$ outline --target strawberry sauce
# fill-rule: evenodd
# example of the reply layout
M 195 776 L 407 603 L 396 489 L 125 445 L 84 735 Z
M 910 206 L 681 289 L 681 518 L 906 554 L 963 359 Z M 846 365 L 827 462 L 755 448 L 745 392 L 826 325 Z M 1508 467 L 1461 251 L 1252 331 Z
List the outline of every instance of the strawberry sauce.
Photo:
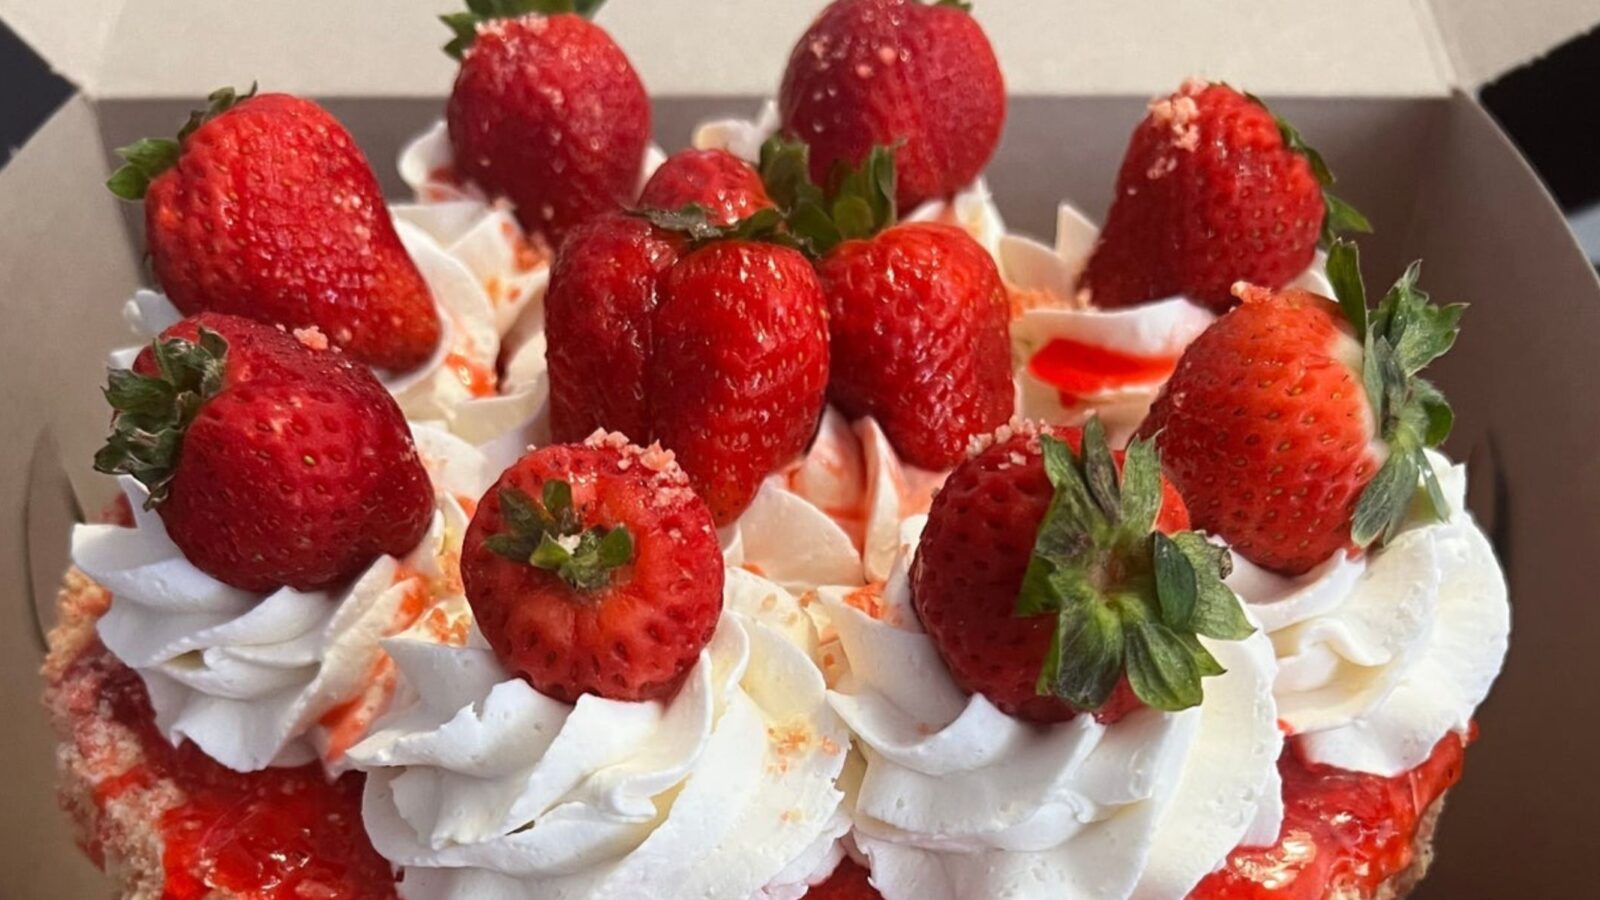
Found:
M 1065 338 L 1054 338 L 1029 360 L 1027 367 L 1030 374 L 1057 389 L 1062 405 L 1070 408 L 1085 398 L 1123 387 L 1155 384 L 1169 377 L 1176 367 L 1177 356 L 1145 356 L 1128 354 Z
M 362 775 L 350 773 L 330 784 L 318 764 L 246 774 L 235 772 L 210 759 L 191 742 L 174 749 L 155 729 L 147 693 L 137 675 L 96 644 L 75 665 L 102 669 L 101 696 L 110 706 L 113 719 L 136 733 L 145 761 L 97 786 L 101 803 L 131 789 L 169 782 L 182 792 L 186 801 L 162 814 L 159 825 L 164 844 L 164 900 L 198 899 L 219 890 L 263 900 L 316 897 L 331 900 L 363 900 L 396 897 L 392 868 L 371 846 L 361 822 Z
M 1379 885 L 1407 869 L 1414 862 L 1414 842 L 1420 822 L 1438 798 L 1460 779 L 1466 739 L 1448 733 L 1421 766 L 1391 779 L 1304 762 L 1294 749 L 1286 750 L 1279 766 L 1284 783 L 1285 815 L 1279 841 L 1269 848 L 1236 848 L 1222 869 L 1206 878 L 1190 896 L 1210 900 L 1311 900 L 1327 896 L 1372 897 Z

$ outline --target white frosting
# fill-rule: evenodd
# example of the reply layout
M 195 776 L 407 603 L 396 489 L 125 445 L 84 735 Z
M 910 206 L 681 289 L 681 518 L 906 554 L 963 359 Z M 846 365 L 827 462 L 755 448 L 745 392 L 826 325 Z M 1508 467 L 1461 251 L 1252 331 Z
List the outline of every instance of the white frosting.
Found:
M 959 226 L 965 230 L 993 256 L 997 256 L 1005 230 L 1003 220 L 985 181 L 980 177 L 947 200 L 937 199 L 924 202 L 903 217 L 906 222 L 934 221 Z M 724 150 L 752 164 L 759 164 L 762 145 L 781 128 L 781 119 L 775 102 L 767 99 L 756 119 L 750 120 L 733 118 L 702 123 L 695 131 L 692 141 L 694 148 L 702 150 L 717 149 Z
M 407 898 L 652 898 L 796 900 L 829 873 L 840 857 L 838 840 L 849 828 L 835 784 L 849 748 L 848 733 L 827 705 L 823 677 L 804 648 L 817 640 L 796 600 L 781 587 L 742 570 L 729 570 L 724 619 L 682 689 L 668 702 L 618 702 L 587 695 L 571 706 L 547 697 L 506 673 L 479 637 L 460 648 L 397 639 L 386 644 L 420 700 L 393 714 L 349 755 L 368 775 L 363 820 L 379 852 L 406 869 L 402 892 Z
M 769 477 L 750 506 L 724 533 L 724 554 L 730 566 L 744 565 L 789 588 L 803 592 L 825 585 L 852 586 L 886 579 L 899 546 L 898 525 L 908 515 L 925 511 L 944 475 L 923 470 L 901 462 L 877 422 L 869 418 L 850 424 L 841 413 L 829 406 L 807 455 L 790 471 Z
M 115 657 L 138 672 L 148 688 L 159 729 L 173 744 L 188 738 L 217 761 L 241 772 L 305 762 L 330 745 L 321 720 L 328 712 L 368 690 L 382 661 L 379 639 L 412 623 L 419 608 L 460 603 L 453 562 L 467 519 L 456 497 L 478 497 L 489 483 L 481 458 L 470 446 L 434 427 L 416 426 L 417 444 L 439 495 L 439 505 L 425 538 L 402 559 L 382 556 L 350 585 L 336 591 L 300 592 L 286 587 L 263 597 L 225 585 L 194 567 L 171 541 L 157 513 L 143 510 L 146 491 L 129 477 L 120 481 L 135 513 L 135 527 L 79 525 L 72 534 L 72 558 L 79 567 L 113 594 L 111 608 L 98 624 L 101 639 Z
M 1447 521 L 1435 522 L 1417 514 L 1389 544 L 1357 560 L 1339 554 L 1299 578 L 1278 577 L 1238 557 L 1230 582 L 1269 631 L 1281 667 L 1275 688 L 1282 717 L 1311 761 L 1386 776 L 1394 776 L 1424 762 L 1435 744 L 1450 731 L 1464 732 L 1501 668 L 1509 637 L 1510 613 L 1506 583 L 1489 542 L 1464 507 L 1465 469 L 1436 454 L 1429 454 L 1452 511 Z
M 1059 206 L 1055 247 L 1049 247 L 1021 235 L 1004 235 L 999 239 L 997 256 L 1004 279 L 1015 289 L 1032 296 L 1011 327 L 1022 416 L 1046 422 L 1076 425 L 1097 413 L 1104 421 L 1114 443 L 1124 443 L 1141 424 L 1166 381 L 1166 374 L 1154 374 L 1075 397 L 1063 398 L 1061 390 L 1030 372 L 1028 362 L 1054 339 L 1070 340 L 1128 356 L 1174 363 L 1189 343 L 1217 319 L 1213 312 L 1180 296 L 1115 310 L 1099 310 L 1080 302 L 1076 285 L 1098 238 L 1098 227 L 1069 203 Z M 1333 293 L 1325 275 L 1325 255 L 1319 250 L 1310 267 L 1289 284 L 1329 296 Z
M 906 573 L 925 517 L 905 522 L 900 558 L 884 592 L 880 616 L 866 615 L 838 589 L 824 588 L 820 595 L 849 666 L 828 697 L 857 737 L 866 765 L 854 798 L 855 840 L 871 862 L 875 884 L 888 900 L 962 900 L 974 898 L 1182 897 L 1243 841 L 1269 842 L 1275 838 L 1282 813 L 1276 762 L 1282 747 L 1271 691 L 1273 668 L 1270 645 L 1260 633 L 1242 642 L 1206 642 L 1229 674 L 1207 679 L 1204 705 L 1175 715 L 1144 709 L 1109 727 L 1086 715 L 1054 726 L 1039 726 L 1007 716 L 980 695 L 969 696 L 955 684 L 911 608 Z

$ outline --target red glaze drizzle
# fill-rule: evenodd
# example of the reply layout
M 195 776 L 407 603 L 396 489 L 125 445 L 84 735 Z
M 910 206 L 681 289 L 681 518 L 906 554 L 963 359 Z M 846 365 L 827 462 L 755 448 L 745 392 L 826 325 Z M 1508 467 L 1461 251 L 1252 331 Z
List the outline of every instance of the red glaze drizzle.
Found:
M 360 812 L 363 776 L 352 772 L 330 783 L 317 763 L 295 768 L 275 768 L 249 774 L 234 772 L 211 759 L 190 742 L 174 749 L 156 730 L 147 692 L 138 677 L 95 643 L 73 667 L 94 666 L 102 671 L 101 698 L 111 706 L 112 719 L 137 734 L 145 761 L 97 785 L 96 794 L 102 803 L 128 790 L 169 781 L 184 793 L 186 802 L 163 813 L 159 826 L 164 842 L 164 900 L 197 900 L 219 890 L 260 900 L 299 900 L 310 897 L 343 900 L 376 900 L 396 897 L 394 871 L 374 849 L 363 827 Z
M 1029 360 L 1027 367 L 1030 374 L 1057 389 L 1063 406 L 1071 408 L 1082 400 L 1121 387 L 1158 384 L 1173 373 L 1178 357 L 1132 355 L 1065 338 L 1054 338 Z
M 1278 765 L 1284 782 L 1285 815 L 1279 841 L 1271 847 L 1235 849 L 1222 869 L 1204 879 L 1190 896 L 1207 900 L 1316 900 L 1328 896 L 1373 897 L 1379 885 L 1406 870 L 1414 860 L 1414 841 L 1422 818 L 1443 793 L 1460 779 L 1465 747 L 1471 738 L 1448 733 L 1435 747 L 1429 758 L 1416 768 L 1391 779 L 1304 762 L 1290 743 Z

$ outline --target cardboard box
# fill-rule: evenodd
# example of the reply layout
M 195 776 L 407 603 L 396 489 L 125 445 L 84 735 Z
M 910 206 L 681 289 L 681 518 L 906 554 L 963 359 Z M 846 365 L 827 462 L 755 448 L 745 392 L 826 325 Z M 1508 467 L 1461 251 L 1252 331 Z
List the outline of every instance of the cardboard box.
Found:
M 1015 96 L 1004 143 L 988 175 L 1010 226 L 1049 238 L 1059 198 L 1101 216 L 1127 136 L 1149 95 L 1169 91 L 1188 73 L 1225 79 L 1266 96 L 1324 152 L 1341 177 L 1340 193 L 1368 213 L 1379 231 L 1362 242 L 1369 279 L 1387 282 L 1413 257 L 1426 259 L 1424 285 L 1438 298 L 1472 303 L 1459 348 L 1437 368 L 1461 423 L 1449 449 L 1473 463 L 1472 505 L 1494 535 L 1509 571 L 1517 618 L 1510 664 L 1480 716 L 1484 737 L 1469 755 L 1467 781 L 1452 796 L 1428 897 L 1569 896 L 1591 892 L 1589 828 L 1598 797 L 1589 774 L 1600 725 L 1583 711 L 1600 676 L 1600 612 L 1583 561 L 1600 550 L 1600 421 L 1600 286 L 1548 194 L 1470 93 L 1485 80 L 1600 21 L 1600 0 L 1546 0 L 1535 8 L 1489 0 L 1348 0 L 1342 4 L 1161 0 L 979 0 L 979 12 L 996 44 Z M 322 97 L 358 136 L 392 196 L 400 193 L 392 163 L 400 143 L 439 116 L 452 73 L 434 17 L 450 0 L 181 4 L 165 0 L 83 0 L 69 10 L 42 0 L 0 0 L 0 15 L 81 89 L 0 174 L 0 424 L 0 664 L 6 672 L 0 692 L 0 898 L 102 897 L 107 888 L 75 848 L 53 798 L 52 739 L 38 707 L 36 602 L 48 607 L 65 560 L 68 523 L 109 496 L 109 484 L 88 470 L 108 415 L 98 393 L 105 351 L 129 341 L 119 308 L 143 273 L 137 215 L 101 188 L 114 148 L 138 136 L 170 133 L 185 111 L 215 85 L 250 83 Z M 775 87 L 789 48 L 822 0 L 616 0 L 601 14 L 656 96 L 657 138 L 669 149 L 684 145 L 694 122 L 714 114 L 750 114 Z

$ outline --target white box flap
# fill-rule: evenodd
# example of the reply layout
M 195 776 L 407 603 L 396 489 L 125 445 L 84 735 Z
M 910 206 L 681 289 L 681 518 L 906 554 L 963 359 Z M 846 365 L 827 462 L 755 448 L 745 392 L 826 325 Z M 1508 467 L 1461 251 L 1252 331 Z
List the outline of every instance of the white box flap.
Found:
M 1600 0 L 1542 0 L 1537 11 L 1501 0 L 1347 0 L 1339 4 L 1236 0 L 1073 0 L 977 0 L 977 11 L 997 46 L 1013 94 L 1149 94 L 1166 91 L 1190 73 L 1230 81 L 1266 94 L 1402 96 L 1440 95 L 1457 86 L 1471 89 L 1600 22 Z M 447 92 L 454 66 L 438 49 L 448 35 L 436 16 L 460 5 L 452 0 L 282 0 L 198 8 L 180 0 L 83 0 L 66 13 L 59 4 L 37 0 L 0 0 L 0 15 L 91 97 L 198 97 L 221 85 L 258 81 L 267 89 L 331 96 L 432 96 Z M 612 0 L 600 17 L 632 57 L 651 91 L 659 95 L 765 95 L 774 90 L 793 42 L 825 0 Z
M 1170 89 L 1189 73 L 1229 80 L 1266 94 L 1428 96 L 1479 84 L 1600 21 L 1600 0 L 1543 0 L 1537 13 L 1497 0 L 1346 0 L 1341 4 L 1280 2 L 1276 0 L 1073 0 L 977 0 L 977 10 L 997 45 L 1013 94 L 1151 94 Z M 93 97 L 196 97 L 222 84 L 261 83 L 265 88 L 332 96 L 434 96 L 447 92 L 454 66 L 438 49 L 448 35 L 435 17 L 460 5 L 454 0 L 277 0 L 271 3 L 233 3 L 200 7 L 178 0 L 83 0 L 68 13 L 45 0 L 0 0 L 0 16 Z M 634 59 L 649 88 L 658 95 L 761 95 L 773 92 L 795 38 L 826 0 L 612 0 L 600 18 Z
M 1501 0 L 1428 0 L 1441 42 L 1449 59 L 1455 84 L 1472 92 L 1502 74 L 1540 56 L 1571 38 L 1600 25 L 1600 0 L 1540 0 L 1532 3 Z

